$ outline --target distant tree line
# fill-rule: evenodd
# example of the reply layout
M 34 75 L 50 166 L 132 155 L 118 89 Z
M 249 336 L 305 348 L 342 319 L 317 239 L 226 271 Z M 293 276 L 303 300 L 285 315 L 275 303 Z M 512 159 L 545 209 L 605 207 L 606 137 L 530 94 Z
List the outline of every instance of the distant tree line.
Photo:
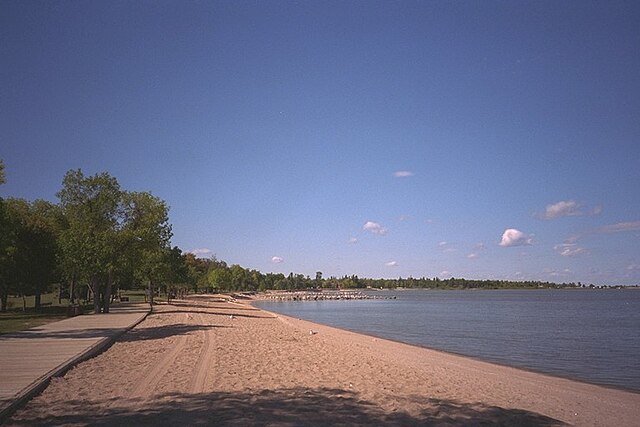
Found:
M 36 309 L 40 308 L 40 296 L 56 285 L 69 299 L 71 304 L 81 298 L 93 300 L 95 313 L 108 313 L 112 298 L 119 290 L 145 287 L 152 304 L 157 290 L 161 289 L 169 295 L 190 292 L 251 291 L 335 288 L 346 289 L 380 288 L 481 289 L 575 287 L 581 285 L 530 281 L 520 282 L 497 280 L 481 280 L 426 278 L 373 279 L 351 276 L 324 278 L 319 270 L 313 278 L 299 274 L 266 273 L 227 263 L 216 258 L 204 259 L 171 246 L 172 231 L 166 203 L 150 193 L 123 190 L 116 179 L 106 172 L 87 177 L 80 169 L 67 172 L 57 195 L 59 203 L 42 200 L 29 201 L 17 198 L 0 199 L 0 311 L 7 311 L 8 296 L 35 296 Z M 4 163 L 0 159 L 0 185 L 5 182 Z

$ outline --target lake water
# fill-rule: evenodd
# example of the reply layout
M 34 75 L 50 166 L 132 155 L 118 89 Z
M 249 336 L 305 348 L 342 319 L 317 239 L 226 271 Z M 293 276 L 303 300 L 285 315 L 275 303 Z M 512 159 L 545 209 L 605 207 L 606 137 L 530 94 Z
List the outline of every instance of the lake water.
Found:
M 498 363 L 588 382 L 640 391 L 640 290 L 469 290 L 463 291 L 402 290 L 398 291 L 374 291 L 372 295 L 385 296 L 395 295 L 398 299 L 342 301 L 269 302 L 260 300 L 256 305 L 267 310 L 344 329 L 421 346 L 474 357 Z

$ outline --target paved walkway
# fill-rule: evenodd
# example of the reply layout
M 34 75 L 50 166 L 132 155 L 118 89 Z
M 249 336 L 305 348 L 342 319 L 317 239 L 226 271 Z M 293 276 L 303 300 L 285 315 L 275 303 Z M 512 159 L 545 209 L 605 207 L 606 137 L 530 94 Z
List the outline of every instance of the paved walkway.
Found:
M 42 391 L 47 385 L 52 376 L 61 375 L 72 366 L 101 352 L 114 342 L 116 338 L 144 319 L 149 310 L 148 304 L 123 304 L 112 306 L 109 314 L 78 316 L 40 326 L 29 330 L 0 336 L 0 423 L 25 401 Z

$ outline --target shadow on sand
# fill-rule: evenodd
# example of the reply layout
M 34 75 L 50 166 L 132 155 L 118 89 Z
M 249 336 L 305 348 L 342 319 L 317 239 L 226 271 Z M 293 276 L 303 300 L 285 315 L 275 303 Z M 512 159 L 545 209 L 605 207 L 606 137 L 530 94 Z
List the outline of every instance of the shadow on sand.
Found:
M 155 340 L 162 339 L 177 335 L 188 334 L 195 331 L 205 330 L 217 328 L 225 328 L 228 326 L 218 325 L 199 325 L 177 324 L 170 325 L 144 328 L 136 328 L 129 331 L 117 340 L 119 342 L 128 342 L 148 340 Z
M 45 332 L 26 332 L 16 333 L 0 337 L 0 340 L 17 338 L 26 339 L 37 339 L 48 338 L 71 339 L 100 338 L 115 335 L 125 330 L 123 328 L 86 328 L 88 329 L 55 331 Z M 172 325 L 134 329 L 129 331 L 117 340 L 120 341 L 133 341 L 149 339 L 160 339 L 175 335 L 186 334 L 194 331 L 225 327 L 221 325 L 193 325 L 178 324 Z
M 240 314 L 233 312 L 224 312 L 210 311 L 214 309 L 209 307 L 209 310 L 198 310 L 194 309 L 180 310 L 181 309 L 171 310 L 171 309 L 155 312 L 151 316 L 160 316 L 170 314 L 182 313 L 189 314 L 196 314 L 196 313 L 208 315 L 212 315 L 227 316 L 232 315 L 235 317 L 251 318 L 272 319 L 277 318 L 273 316 L 265 316 L 246 314 Z
M 314 389 L 304 388 L 295 388 L 241 393 L 218 392 L 199 394 L 174 394 L 160 395 L 148 400 L 67 401 L 68 409 L 61 407 L 51 414 L 39 416 L 24 411 L 10 421 L 9 425 L 147 425 L 287 426 L 446 426 L 559 426 L 565 424 L 546 416 L 518 409 L 508 409 L 477 404 L 469 404 L 446 400 L 423 399 L 418 401 L 423 409 L 418 415 L 411 415 L 405 412 L 389 412 L 370 402 L 359 399 L 356 393 L 344 390 L 325 388 Z
M 177 300 L 173 300 L 169 303 L 161 303 L 167 305 L 171 305 L 179 307 L 199 308 L 212 309 L 218 309 L 238 311 L 259 311 L 261 310 L 252 307 L 236 305 L 230 305 L 226 302 L 220 303 L 215 303 L 201 304 L 190 299 L 185 302 Z

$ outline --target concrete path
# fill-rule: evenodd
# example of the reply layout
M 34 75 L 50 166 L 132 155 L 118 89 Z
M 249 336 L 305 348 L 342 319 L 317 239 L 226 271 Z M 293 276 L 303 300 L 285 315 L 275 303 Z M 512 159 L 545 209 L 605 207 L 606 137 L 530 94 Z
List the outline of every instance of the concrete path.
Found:
M 149 304 L 124 304 L 112 306 L 109 314 L 93 315 L 83 315 L 44 325 L 24 331 L 0 336 L 0 424 L 22 404 L 46 388 L 51 377 L 61 375 L 74 365 L 98 354 L 107 348 L 121 335 L 143 320 L 149 312 Z

